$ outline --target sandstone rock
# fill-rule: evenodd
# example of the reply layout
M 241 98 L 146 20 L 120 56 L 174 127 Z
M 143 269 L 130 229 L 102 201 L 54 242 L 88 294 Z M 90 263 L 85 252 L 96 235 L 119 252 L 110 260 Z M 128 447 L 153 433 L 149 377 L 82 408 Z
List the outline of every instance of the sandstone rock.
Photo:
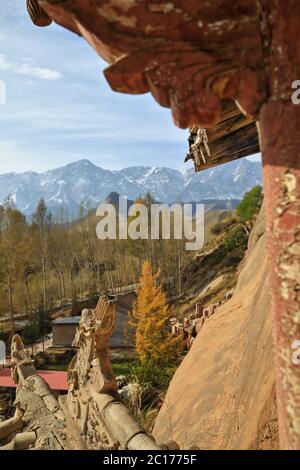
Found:
M 213 292 L 218 290 L 222 285 L 226 279 L 227 275 L 225 274 L 224 274 L 214 279 L 202 290 L 198 296 L 198 298 L 200 301 L 208 295 L 212 294 Z
M 274 375 L 272 333 L 272 324 L 270 314 L 270 296 L 267 281 L 267 262 L 265 254 L 265 237 L 261 232 L 262 214 L 260 214 L 249 240 L 249 249 L 233 297 L 220 307 L 217 314 L 205 323 L 195 340 L 191 349 L 173 377 L 162 408 L 156 421 L 153 434 L 160 441 L 167 441 L 172 437 L 184 450 L 192 443 L 203 449 L 226 449 L 277 448 L 278 442 L 276 409 L 274 395 Z

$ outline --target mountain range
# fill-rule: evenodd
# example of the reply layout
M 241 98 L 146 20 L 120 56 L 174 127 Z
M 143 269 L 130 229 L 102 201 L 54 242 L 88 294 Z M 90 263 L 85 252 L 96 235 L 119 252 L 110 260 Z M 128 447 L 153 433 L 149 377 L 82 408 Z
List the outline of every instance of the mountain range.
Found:
M 44 197 L 46 204 L 53 214 L 58 214 L 62 207 L 66 210 L 70 218 L 77 217 L 81 203 L 87 208 L 93 208 L 105 200 L 108 194 L 113 191 L 134 200 L 138 196 L 149 192 L 157 201 L 169 203 L 176 202 L 198 202 L 210 199 L 222 200 L 235 199 L 240 199 L 244 193 L 255 185 L 262 183 L 261 164 L 244 158 L 196 174 L 192 168 L 180 170 L 163 167 L 134 166 L 118 170 L 107 170 L 95 165 L 86 159 L 80 160 L 55 169 L 40 173 L 33 172 L 15 173 L 7 173 L 0 175 L 0 202 L 10 195 L 18 209 L 28 216 L 32 215 L 41 197 Z

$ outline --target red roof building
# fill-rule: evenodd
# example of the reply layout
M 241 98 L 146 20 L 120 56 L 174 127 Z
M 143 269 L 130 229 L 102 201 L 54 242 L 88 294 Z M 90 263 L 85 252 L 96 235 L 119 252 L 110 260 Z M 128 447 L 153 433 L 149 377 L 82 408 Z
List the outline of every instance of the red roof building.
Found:
M 61 371 L 39 370 L 36 372 L 48 383 L 49 387 L 53 390 L 67 390 L 67 372 Z M 16 386 L 11 377 L 11 369 L 7 368 L 0 369 L 0 387 L 10 387 L 15 388 Z

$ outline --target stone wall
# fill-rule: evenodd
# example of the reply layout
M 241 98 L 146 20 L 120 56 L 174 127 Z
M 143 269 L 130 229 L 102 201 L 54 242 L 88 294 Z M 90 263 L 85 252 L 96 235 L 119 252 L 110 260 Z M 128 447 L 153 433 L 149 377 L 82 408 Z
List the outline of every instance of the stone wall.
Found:
M 75 324 L 53 324 L 52 326 L 53 340 L 53 346 L 71 347 L 73 341 L 75 336 L 76 327 L 79 325 Z

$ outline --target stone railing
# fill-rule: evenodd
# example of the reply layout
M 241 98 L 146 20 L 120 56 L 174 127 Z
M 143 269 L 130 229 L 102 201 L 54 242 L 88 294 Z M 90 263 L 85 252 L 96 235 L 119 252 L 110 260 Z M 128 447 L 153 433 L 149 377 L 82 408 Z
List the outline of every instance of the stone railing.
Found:
M 25 350 L 21 338 L 17 335 L 13 336 L 11 353 L 12 359 L 12 377 L 17 386 L 17 393 L 15 402 L 16 412 L 14 417 L 0 424 L 0 442 L 5 444 L 4 449 L 24 449 L 28 448 L 43 449 L 119 449 L 142 450 L 157 450 L 177 447 L 173 442 L 168 445 L 158 445 L 153 437 L 149 435 L 121 401 L 109 357 L 109 339 L 114 327 L 115 319 L 115 304 L 103 297 L 99 299 L 96 309 L 84 309 L 77 329 L 74 344 L 79 350 L 70 363 L 67 376 L 68 386 L 68 393 L 57 398 L 43 378 L 38 375 L 28 354 Z
M 187 349 L 190 349 L 192 345 L 195 338 L 203 326 L 206 320 L 207 319 L 214 315 L 218 307 L 225 302 L 231 298 L 233 294 L 233 290 L 231 290 L 226 293 L 224 298 L 222 302 L 220 301 L 211 304 L 204 308 L 202 302 L 197 302 L 195 308 L 195 313 L 189 315 L 180 320 L 175 317 L 170 318 L 170 323 L 171 331 L 173 335 L 180 336 L 185 344 Z

